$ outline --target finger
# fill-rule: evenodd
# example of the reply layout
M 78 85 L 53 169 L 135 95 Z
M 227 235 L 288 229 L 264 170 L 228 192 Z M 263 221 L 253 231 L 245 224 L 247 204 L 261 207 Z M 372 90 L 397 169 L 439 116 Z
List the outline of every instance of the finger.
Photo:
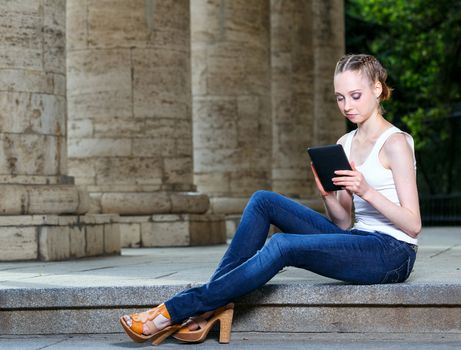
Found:
M 334 173 L 337 175 L 351 176 L 355 175 L 354 171 L 352 170 L 336 170 Z
M 354 161 L 351 161 L 350 164 L 353 171 L 356 171 L 356 166 Z

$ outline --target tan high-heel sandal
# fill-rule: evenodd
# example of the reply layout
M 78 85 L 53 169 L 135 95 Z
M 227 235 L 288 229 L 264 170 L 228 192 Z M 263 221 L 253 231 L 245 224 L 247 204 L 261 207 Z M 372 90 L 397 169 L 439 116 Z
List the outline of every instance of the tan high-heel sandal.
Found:
M 151 339 L 152 345 L 158 345 L 164 341 L 167 337 L 178 331 L 182 327 L 179 325 L 174 325 L 168 326 L 152 334 L 147 335 L 143 334 L 143 324 L 147 322 L 152 320 L 161 313 L 159 307 L 157 307 L 144 312 L 145 316 L 141 318 L 141 314 L 133 314 L 129 315 L 132 321 L 131 327 L 127 322 L 123 315 L 119 320 L 123 328 L 128 336 L 134 341 L 138 343 L 144 342 Z
M 181 327 L 181 329 L 174 334 L 173 337 L 178 340 L 186 342 L 195 342 L 193 343 L 203 342 L 206 338 L 209 332 L 213 327 L 215 323 L 219 321 L 220 325 L 219 338 L 219 343 L 230 343 L 231 331 L 234 307 L 232 303 L 216 310 L 210 319 L 206 320 L 202 320 L 194 319 L 200 329 L 190 331 L 187 325 Z

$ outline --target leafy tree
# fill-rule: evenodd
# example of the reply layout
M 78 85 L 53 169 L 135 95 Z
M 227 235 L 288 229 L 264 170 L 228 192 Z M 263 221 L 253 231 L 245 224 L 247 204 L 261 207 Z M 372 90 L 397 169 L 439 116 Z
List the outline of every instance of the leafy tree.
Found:
M 409 130 L 414 138 L 418 164 L 419 186 L 423 193 L 432 194 L 461 192 L 461 160 L 456 152 L 461 149 L 461 144 L 456 135 L 461 132 L 460 124 L 461 118 L 454 117 L 461 114 L 461 0 L 346 0 L 346 46 L 348 52 L 367 52 L 377 56 L 389 71 L 389 84 L 394 87 L 394 96 L 385 106 L 387 117 L 400 127 Z

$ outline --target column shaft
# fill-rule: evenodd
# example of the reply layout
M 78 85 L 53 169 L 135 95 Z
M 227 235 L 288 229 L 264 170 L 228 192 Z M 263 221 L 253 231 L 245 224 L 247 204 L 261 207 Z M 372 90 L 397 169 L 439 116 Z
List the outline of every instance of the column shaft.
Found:
M 192 82 L 194 133 L 194 177 L 199 190 L 208 193 L 212 198 L 212 209 L 226 213 L 241 209 L 241 197 L 244 203 L 249 195 L 257 189 L 271 189 L 272 136 L 270 110 L 270 61 L 269 0 L 240 1 L 198 0 L 191 5 L 192 56 Z M 235 209 L 231 203 L 239 202 Z

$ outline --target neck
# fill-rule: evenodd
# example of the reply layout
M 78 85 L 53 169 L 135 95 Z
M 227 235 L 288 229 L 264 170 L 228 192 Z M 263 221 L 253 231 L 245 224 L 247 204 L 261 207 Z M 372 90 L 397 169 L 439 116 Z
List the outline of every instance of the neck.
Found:
M 373 139 L 377 137 L 386 129 L 392 125 L 376 110 L 371 117 L 362 123 L 357 124 L 357 135 L 362 138 Z

